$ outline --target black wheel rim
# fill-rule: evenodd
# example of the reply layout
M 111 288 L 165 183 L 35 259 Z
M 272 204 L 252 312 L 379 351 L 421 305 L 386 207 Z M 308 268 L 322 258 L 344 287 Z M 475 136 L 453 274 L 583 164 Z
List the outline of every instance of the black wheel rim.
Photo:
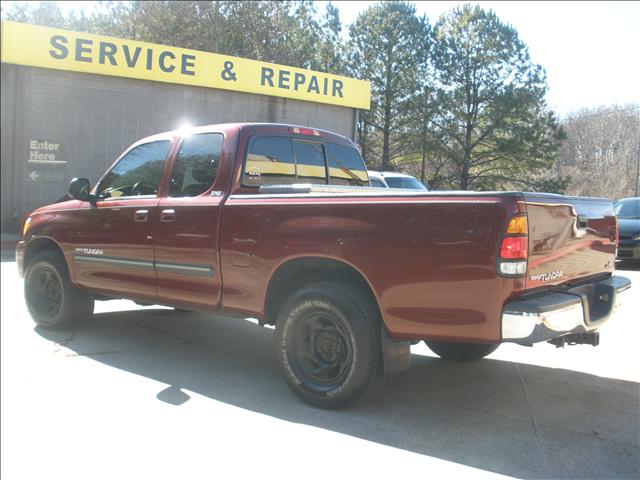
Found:
M 51 267 L 43 266 L 36 269 L 33 273 L 30 280 L 29 298 L 31 306 L 39 318 L 45 321 L 52 321 L 59 311 L 61 307 L 62 299 L 62 283 L 57 273 Z
M 298 321 L 293 331 L 292 367 L 296 374 L 305 385 L 316 390 L 327 391 L 333 390 L 344 383 L 349 373 L 353 358 L 353 349 L 347 327 L 338 317 L 326 312 L 315 312 L 307 315 Z

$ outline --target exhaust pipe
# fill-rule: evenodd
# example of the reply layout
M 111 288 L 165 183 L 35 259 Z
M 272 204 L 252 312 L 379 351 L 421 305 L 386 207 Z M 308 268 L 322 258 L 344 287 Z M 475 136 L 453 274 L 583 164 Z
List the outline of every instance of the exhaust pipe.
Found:
M 564 347 L 566 345 L 578 345 L 582 344 L 591 345 L 595 347 L 599 345 L 599 332 L 590 332 L 588 333 L 568 334 L 554 339 L 548 340 L 548 343 L 555 345 L 558 348 Z

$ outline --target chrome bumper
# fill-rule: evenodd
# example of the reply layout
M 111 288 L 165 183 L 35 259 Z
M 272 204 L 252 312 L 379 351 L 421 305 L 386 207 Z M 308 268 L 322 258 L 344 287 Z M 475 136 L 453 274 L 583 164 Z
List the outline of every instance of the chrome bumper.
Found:
M 501 327 L 503 341 L 530 344 L 555 338 L 570 333 L 578 333 L 594 331 L 611 317 L 620 304 L 621 293 L 629 289 L 631 282 L 626 277 L 614 276 L 604 280 L 558 291 L 543 294 L 508 303 L 503 308 Z

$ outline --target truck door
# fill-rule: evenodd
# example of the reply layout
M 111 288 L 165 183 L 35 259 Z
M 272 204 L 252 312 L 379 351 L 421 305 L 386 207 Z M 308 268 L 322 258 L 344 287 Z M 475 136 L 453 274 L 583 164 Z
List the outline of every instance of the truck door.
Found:
M 95 207 L 87 203 L 77 211 L 77 221 L 73 226 L 73 255 L 76 284 L 92 290 L 116 296 L 156 302 L 156 276 L 154 268 L 154 243 L 153 238 L 160 180 L 171 142 L 167 139 L 137 145 L 126 153 L 103 178 L 96 187 L 96 194 L 100 197 Z
M 223 198 L 222 191 L 226 189 L 216 177 L 224 136 L 219 133 L 201 133 L 185 137 L 178 150 L 169 179 L 167 195 L 159 200 L 155 240 L 155 265 L 157 273 L 157 293 L 159 303 L 163 303 L 201 309 L 217 309 L 220 301 L 221 275 L 219 265 L 219 226 Z

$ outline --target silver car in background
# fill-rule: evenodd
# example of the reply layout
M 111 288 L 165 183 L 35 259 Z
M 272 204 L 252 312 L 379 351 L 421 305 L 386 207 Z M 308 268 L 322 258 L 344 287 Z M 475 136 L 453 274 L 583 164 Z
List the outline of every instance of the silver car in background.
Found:
M 427 191 L 429 189 L 416 178 L 406 174 L 395 172 L 390 172 L 368 171 L 369 178 L 372 187 L 389 188 L 398 188 L 423 190 Z

